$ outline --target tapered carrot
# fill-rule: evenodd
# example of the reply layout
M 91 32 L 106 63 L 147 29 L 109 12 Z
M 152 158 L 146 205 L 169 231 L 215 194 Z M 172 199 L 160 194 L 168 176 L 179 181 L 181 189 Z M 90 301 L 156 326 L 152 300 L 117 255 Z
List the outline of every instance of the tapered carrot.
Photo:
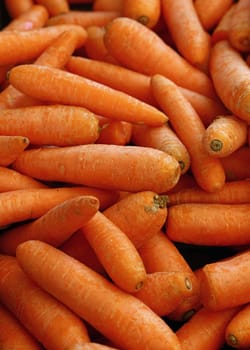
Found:
M 21 153 L 27 148 L 30 143 L 29 139 L 27 137 L 18 135 L 12 136 L 1 135 L 0 138 L 0 166 L 8 166 L 14 162 L 20 153 Z
M 199 116 L 192 106 L 179 90 L 176 84 L 165 77 L 161 75 L 156 75 L 152 77 L 151 82 L 152 89 L 154 96 L 162 108 L 168 116 L 171 124 L 174 130 L 187 149 L 191 159 L 191 169 L 195 179 L 201 188 L 209 192 L 213 192 L 222 188 L 225 182 L 225 175 L 224 170 L 219 160 L 214 158 L 207 154 L 203 144 L 203 137 L 205 132 L 205 128 Z
M 241 0 L 237 2 L 231 18 L 231 24 L 229 30 L 229 41 L 232 46 L 237 50 L 241 52 L 250 52 L 250 0 Z
M 55 248 L 43 242 L 35 241 L 28 241 L 18 246 L 17 251 L 18 260 L 25 271 L 40 286 L 46 290 L 71 309 L 120 348 L 124 348 L 132 350 L 145 349 L 151 350 L 159 349 L 180 350 L 179 342 L 177 337 L 170 327 L 157 315 L 143 303 L 134 296 L 124 292 L 104 278 L 82 264 Z M 61 266 L 63 266 L 63 278 L 61 274 Z
M 161 12 L 161 2 L 158 0 L 141 0 L 134 2 L 136 1 L 130 0 L 123 0 L 122 15 L 122 16 L 130 18 L 135 20 L 141 23 L 149 28 L 153 28 L 157 23 L 160 18 Z
M 195 0 L 194 2 L 194 6 L 200 20 L 205 30 L 209 31 L 213 29 L 218 24 L 221 19 L 233 4 L 233 0 L 200 0 Z
M 248 124 L 241 119 L 233 115 L 219 115 L 213 121 L 206 129 L 205 133 L 203 137 L 203 142 L 205 149 L 209 155 L 216 157 L 223 157 L 227 156 L 246 144 L 247 140 Z
M 178 85 L 195 91 L 209 97 L 216 98 L 214 88 L 210 79 L 207 75 L 192 65 L 173 49 L 168 45 L 152 30 L 132 19 L 123 17 L 119 17 L 111 21 L 107 27 L 104 39 L 105 45 L 112 56 L 123 65 L 131 69 L 147 75 L 161 74 L 174 81 Z
M 137 146 L 150 147 L 158 149 L 163 151 L 173 156 L 179 163 L 181 170 L 181 175 L 187 172 L 190 166 L 190 156 L 185 146 L 170 125 L 166 123 L 162 126 L 153 128 L 143 125 L 133 125 L 131 141 Z
M 225 157 L 221 158 L 221 162 L 225 172 L 227 180 L 229 181 L 238 180 L 242 180 L 246 179 L 250 177 L 250 171 L 249 167 L 250 157 L 250 148 L 246 145 L 237 150 L 231 154 Z
M 116 120 L 116 121 L 100 116 L 96 115 L 96 117 L 99 123 L 100 129 L 99 135 L 95 143 L 108 144 L 123 145 L 127 145 L 130 143 L 132 134 L 132 123 L 121 121 Z
M 179 272 L 173 271 L 175 272 L 155 272 L 147 275 L 143 288 L 138 291 L 134 294 L 136 297 L 142 301 L 151 308 L 154 312 L 160 316 L 166 316 L 178 306 L 181 303 L 182 299 L 191 294 L 192 288 L 192 283 L 188 273 Z
M 37 239 L 48 243 L 54 246 L 58 246 L 68 239 L 73 233 L 92 218 L 99 209 L 99 202 L 97 198 L 92 196 L 77 196 L 60 203 L 53 207 L 44 214 L 35 220 L 15 227 L 7 229 L 0 234 L 0 251 L 5 254 L 14 256 L 18 245 L 19 244 L 30 239 Z
M 201 300 L 204 306 L 209 309 L 214 311 L 218 311 L 237 306 L 240 306 L 249 302 L 250 288 L 250 281 L 246 277 L 248 273 L 250 257 L 250 250 L 246 250 L 242 252 L 232 256 L 226 259 L 207 264 L 203 267 L 200 276 L 201 296 Z
M 162 0 L 162 13 L 168 28 L 179 52 L 192 64 L 202 69 L 206 69 L 209 61 L 211 45 L 210 40 L 210 36 L 206 30 L 203 27 L 200 21 L 192 0 L 176 0 L 178 1 Z
M 66 13 L 70 11 L 70 7 L 68 1 L 66 0 L 52 0 L 54 1 L 46 0 L 36 0 L 37 3 L 42 5 L 46 7 L 50 16 L 52 17 L 58 15 L 62 13 Z
M 129 238 L 137 249 L 141 246 L 162 228 L 167 218 L 167 197 L 164 195 L 158 195 L 157 193 L 150 191 L 143 191 L 130 194 L 122 199 L 121 199 L 103 211 L 103 214 L 124 232 Z
M 95 142 L 99 135 L 99 124 L 98 120 L 93 113 L 84 108 L 80 107 L 61 105 L 42 105 L 40 106 L 29 106 L 27 107 L 7 109 L 0 111 L 0 135 L 10 135 L 15 136 L 22 135 L 28 138 L 31 144 L 36 145 L 50 145 L 65 146 L 86 144 Z
M 164 192 L 171 188 L 177 183 L 180 176 L 180 169 L 179 164 L 176 159 L 162 151 L 146 147 L 93 144 L 86 145 L 63 147 L 32 149 L 28 150 L 13 163 L 13 168 L 25 174 L 41 180 L 70 182 L 71 183 L 79 184 L 111 190 L 117 190 L 134 192 L 146 190 L 151 190 L 157 193 Z
M 123 6 L 123 0 L 94 0 L 92 5 L 92 9 L 95 11 L 120 11 L 121 13 Z
M 232 347 L 235 348 L 239 348 L 246 349 L 250 347 L 250 326 L 249 322 L 250 318 L 250 304 L 248 303 L 239 310 L 230 321 L 227 325 L 225 332 L 225 336 L 227 344 Z
M 1 304 L 0 307 L 0 327 L 1 331 L 0 338 L 0 346 L 2 350 L 16 349 L 21 348 L 28 350 L 41 350 L 42 348 L 38 341 L 34 338 L 31 334 L 15 317 L 5 306 Z
M 167 116 L 158 109 L 122 92 L 80 76 L 55 68 L 37 65 L 28 65 L 20 65 L 12 68 L 9 74 L 9 81 L 14 87 L 31 96 L 44 101 L 48 101 L 53 103 L 57 103 L 80 106 L 88 109 L 95 113 L 112 119 L 138 123 L 143 123 L 155 126 L 161 125 L 167 120 Z M 35 79 L 38 83 L 34 84 Z
M 181 344 L 183 350 L 187 350 L 191 348 L 197 349 L 210 350 L 220 350 L 225 343 L 225 337 L 224 333 L 227 326 L 231 319 L 232 319 L 239 309 L 237 308 L 230 308 L 226 310 L 222 310 L 217 312 L 214 312 L 203 307 L 190 319 L 178 329 L 176 333 Z
M 118 198 L 118 194 L 114 192 L 104 191 L 96 188 L 76 186 L 74 187 L 65 187 L 45 188 L 30 188 L 21 190 L 17 190 L 0 193 L 0 226 L 1 226 L 37 218 L 46 213 L 51 208 L 68 199 L 81 195 L 90 195 L 98 198 L 100 202 L 100 207 L 102 210 L 115 202 Z
M 32 7 L 34 3 L 33 0 L 25 0 L 21 1 L 13 0 L 6 0 L 4 1 L 6 9 L 8 13 L 11 18 L 15 18 L 22 14 L 28 10 Z
M 1 287 L 0 298 L 2 302 L 17 318 L 45 348 L 55 350 L 71 347 L 75 349 L 82 344 L 89 341 L 87 329 L 83 321 L 64 305 L 34 283 L 24 272 L 17 261 L 15 257 L 4 255 L 0 255 L 0 283 Z
M 245 61 L 237 50 L 231 47 L 231 46 L 227 40 L 223 40 L 216 43 L 213 47 L 211 54 L 210 67 L 210 71 L 213 82 L 218 95 L 224 104 L 232 113 L 246 121 L 250 120 L 249 106 L 250 102 L 250 75 L 249 68 Z
M 229 29 L 231 25 L 231 18 L 235 8 L 235 3 L 230 6 L 230 7 L 224 14 L 213 30 L 211 34 L 211 41 L 212 45 L 221 40 L 228 40 L 229 36 Z

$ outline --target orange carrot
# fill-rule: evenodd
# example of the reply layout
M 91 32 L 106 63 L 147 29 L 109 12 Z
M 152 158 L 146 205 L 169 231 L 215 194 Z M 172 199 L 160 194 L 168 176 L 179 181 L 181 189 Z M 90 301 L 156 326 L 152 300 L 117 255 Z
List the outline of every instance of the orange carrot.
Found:
M 130 143 L 132 134 L 132 124 L 128 122 L 115 120 L 111 120 L 111 119 L 96 115 L 96 117 L 99 122 L 100 130 L 99 135 L 95 143 L 108 144 L 123 145 L 127 145 Z
M 219 160 L 214 158 L 207 154 L 203 144 L 203 137 L 205 132 L 205 128 L 199 116 L 192 106 L 179 90 L 175 83 L 161 75 L 156 75 L 152 77 L 151 82 L 152 89 L 154 96 L 162 108 L 168 116 L 171 124 L 174 130 L 189 152 L 191 159 L 191 170 L 197 182 L 201 188 L 209 192 L 213 192 L 222 188 L 225 182 L 225 175 L 224 170 Z
M 137 146 L 150 147 L 158 149 L 163 151 L 169 154 L 175 158 L 178 162 L 180 166 L 181 170 L 181 175 L 187 172 L 190 166 L 190 157 L 188 152 L 186 148 L 170 125 L 166 123 L 162 126 L 153 128 L 143 125 L 133 125 L 131 141 Z
M 177 0 L 173 1 L 169 0 L 162 0 L 162 14 L 173 39 L 180 54 L 187 59 L 187 61 L 201 69 L 206 69 L 209 61 L 211 45 L 210 40 L 210 36 L 206 30 L 203 27 L 200 21 L 192 0 Z
M 237 50 L 241 52 L 250 52 L 250 0 L 239 0 L 236 4 L 235 8 L 232 15 L 229 30 L 229 36 L 228 38 L 231 45 Z
M 183 350 L 193 349 L 212 350 L 220 350 L 225 342 L 225 338 L 224 334 L 226 327 L 230 321 L 232 319 L 239 309 L 237 308 L 232 308 L 225 310 L 214 312 L 203 307 L 189 320 L 178 329 L 176 333 L 181 344 Z
M 52 0 L 54 1 L 46 0 L 36 0 L 37 3 L 42 5 L 46 7 L 50 16 L 52 17 L 58 15 L 62 13 L 66 13 L 70 11 L 70 7 L 68 1 L 66 0 Z
M 250 281 L 246 277 L 248 273 L 250 257 L 250 250 L 246 250 L 226 259 L 207 264 L 203 267 L 200 275 L 201 295 L 201 300 L 205 308 L 215 311 L 225 310 L 225 309 L 243 305 L 249 302 L 250 288 Z
M 190 189 L 197 186 L 197 184 L 192 174 L 188 172 L 188 173 L 185 174 L 181 176 L 177 184 L 170 190 L 165 194 L 168 196 L 171 194 L 173 194 L 179 192 L 183 190 Z M 168 202 L 170 202 L 170 200 L 168 197 Z
M 250 318 L 250 304 L 248 303 L 237 312 L 230 321 L 227 325 L 225 332 L 225 336 L 227 344 L 232 347 L 235 348 L 239 348 L 246 349 L 250 347 L 250 341 L 249 337 L 250 331 L 250 326 L 249 322 Z
M 35 220 L 15 227 L 4 230 L 0 236 L 0 252 L 9 255 L 15 255 L 16 249 L 19 244 L 30 239 L 37 239 L 48 243 L 54 246 L 59 246 L 65 241 L 78 229 L 92 218 L 99 209 L 99 202 L 97 198 L 92 196 L 77 196 L 60 203 L 53 207 L 44 214 Z
M 231 25 L 231 18 L 235 8 L 235 3 L 230 6 L 230 7 L 221 18 L 220 20 L 213 30 L 211 34 L 211 42 L 213 46 L 216 42 L 223 40 L 228 40 L 229 36 L 229 29 Z
M 44 101 L 48 101 L 53 103 L 66 104 L 84 107 L 95 113 L 112 119 L 138 123 L 143 123 L 155 126 L 161 125 L 167 120 L 167 116 L 158 109 L 134 98 L 122 92 L 80 76 L 55 68 L 37 65 L 28 65 L 20 65 L 12 68 L 9 74 L 9 81 L 13 86 L 28 95 Z M 34 81 L 39 81 L 39 84 L 34 84 Z
M 8 166 L 12 164 L 20 154 L 21 153 L 27 148 L 30 142 L 28 138 L 23 136 L 18 135 L 12 136 L 0 135 L 0 166 Z
M 250 75 L 249 68 L 245 61 L 237 50 L 231 47 L 227 40 L 223 40 L 216 43 L 212 48 L 210 64 L 210 71 L 213 82 L 218 95 L 226 107 L 235 115 L 244 120 L 249 121 L 250 119 L 249 107 L 250 101 Z
M 159 193 L 167 191 L 177 183 L 180 176 L 180 170 L 179 163 L 171 156 L 162 151 L 150 148 L 135 146 L 103 145 L 101 144 L 89 144 L 87 145 L 33 149 L 28 150 L 13 163 L 13 168 L 16 170 L 40 180 L 67 182 L 112 190 L 117 190 L 133 192 L 149 190 Z
M 90 195 L 98 198 L 100 202 L 100 207 L 102 210 L 113 204 L 117 199 L 119 195 L 115 192 L 105 191 L 89 187 L 84 187 L 77 186 L 73 187 L 66 187 L 44 188 L 30 188 L 21 190 L 17 190 L 0 193 L 0 226 L 6 225 L 37 218 L 46 213 L 51 208 L 68 199 L 81 195 Z
M 0 328 L 2 331 L 0 335 L 0 346 L 2 350 L 16 349 L 21 348 L 28 350 L 41 350 L 42 348 L 40 344 L 36 340 L 27 330 L 4 305 L 0 304 Z
M 89 341 L 87 329 L 83 321 L 64 305 L 34 283 L 23 271 L 15 257 L 4 255 L 0 255 L 0 300 L 17 318 L 46 349 L 66 349 L 70 347 L 75 349 L 82 344 Z
M 123 6 L 123 0 L 94 0 L 92 6 L 93 11 L 120 11 L 121 13 Z
M 179 342 L 177 337 L 170 327 L 157 315 L 148 307 L 134 296 L 124 292 L 104 278 L 82 264 L 55 248 L 43 242 L 35 241 L 28 241 L 21 244 L 17 249 L 17 256 L 19 262 L 27 274 L 37 283 L 43 288 L 53 295 L 106 337 L 116 344 L 120 348 L 125 348 L 133 350 L 144 349 L 152 350 L 159 349 L 180 350 Z M 63 266 L 63 278 L 61 274 L 61 266 Z
M 137 0 L 136 2 L 132 0 L 123 0 L 122 15 L 122 16 L 130 18 L 136 20 L 149 28 L 153 28 L 156 25 L 160 18 L 161 12 L 161 2 L 158 0 Z
M 143 191 L 130 194 L 115 203 L 103 211 L 103 214 L 124 232 L 129 238 L 137 249 L 141 246 L 162 228 L 167 218 L 167 209 L 166 205 L 167 199 L 165 195 L 158 195 L 157 193 L 150 191 Z
M 246 145 L 235 151 L 231 154 L 225 157 L 221 158 L 221 162 L 225 172 L 227 180 L 229 181 L 238 180 L 242 180 L 246 179 L 250 177 L 250 170 L 249 166 L 250 158 L 250 150 L 249 146 Z
M 83 344 L 79 350 L 119 350 L 116 348 L 112 347 L 102 344 L 101 344 L 94 342 L 91 342 Z
M 229 10 L 233 3 L 233 0 L 195 0 L 194 2 L 194 6 L 200 20 L 205 30 L 209 31 L 213 29 L 219 22 L 228 10 Z
M 42 105 L 38 106 L 31 106 L 7 109 L 0 111 L 0 135 L 10 135 L 15 136 L 22 135 L 28 138 L 31 144 L 36 145 L 50 145 L 65 146 L 86 144 L 95 142 L 99 135 L 99 124 L 98 120 L 93 113 L 84 108 L 80 107 L 61 105 Z
M 233 115 L 218 115 L 210 124 L 206 129 L 205 133 L 203 137 L 203 144 L 208 154 L 212 156 L 221 158 L 227 156 L 235 151 L 247 143 L 247 138 L 248 126 L 246 122 L 239 118 Z
M 11 18 L 15 18 L 22 14 L 31 8 L 34 4 L 33 0 L 24 0 L 20 1 L 16 0 L 4 0 L 4 2 L 6 9 L 8 13 Z
M 174 81 L 178 85 L 200 93 L 209 97 L 216 98 L 213 86 L 209 77 L 198 69 L 193 66 L 172 48 L 168 45 L 151 29 L 132 19 L 123 17 L 119 17 L 111 21 L 107 27 L 104 39 L 105 45 L 112 56 L 123 65 L 131 69 L 147 75 L 161 74 Z

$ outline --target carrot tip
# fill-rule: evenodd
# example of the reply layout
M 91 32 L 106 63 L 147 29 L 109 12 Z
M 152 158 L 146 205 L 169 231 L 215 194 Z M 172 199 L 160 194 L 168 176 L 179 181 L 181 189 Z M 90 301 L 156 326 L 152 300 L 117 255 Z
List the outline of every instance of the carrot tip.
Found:
M 227 338 L 228 338 L 227 340 L 229 345 L 232 346 L 236 346 L 238 344 L 238 340 L 233 334 L 229 334 Z
M 164 195 L 155 195 L 153 199 L 153 202 L 155 206 L 158 206 L 156 207 L 163 209 L 161 208 L 166 208 L 168 200 L 168 196 Z
M 187 289 L 191 290 L 192 288 L 192 284 L 191 280 L 187 277 L 185 279 L 185 285 Z
M 212 140 L 210 144 L 210 148 L 215 152 L 221 151 L 221 150 L 223 147 L 223 142 L 222 144 L 221 140 L 215 139 L 213 140 Z
M 195 313 L 196 311 L 195 309 L 191 309 L 187 311 L 183 314 L 182 321 L 184 322 L 188 321 Z
M 182 171 L 185 167 L 185 162 L 181 160 L 177 162 L 179 163 L 181 169 Z
M 144 283 L 145 282 L 141 281 L 136 285 L 135 290 L 137 291 L 143 287 Z
M 138 16 L 137 21 L 144 25 L 147 25 L 149 21 L 149 18 L 146 16 L 143 15 L 139 17 Z

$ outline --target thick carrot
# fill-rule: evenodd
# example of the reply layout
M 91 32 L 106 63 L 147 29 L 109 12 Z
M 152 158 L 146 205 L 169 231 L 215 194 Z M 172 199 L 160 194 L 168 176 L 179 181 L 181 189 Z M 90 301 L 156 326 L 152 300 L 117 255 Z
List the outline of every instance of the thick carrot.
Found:
M 225 172 L 227 180 L 230 181 L 238 180 L 242 180 L 246 179 L 250 177 L 250 170 L 249 166 L 250 158 L 250 150 L 249 146 L 245 145 L 231 154 L 225 157 L 221 158 L 221 162 Z
M 15 18 L 22 14 L 28 10 L 32 7 L 34 3 L 33 0 L 24 0 L 20 1 L 16 0 L 4 0 L 4 2 L 6 9 L 8 13 L 11 18 Z
M 211 41 L 212 45 L 221 40 L 228 40 L 229 36 L 229 30 L 231 23 L 231 18 L 235 8 L 236 4 L 235 3 L 230 6 L 230 7 L 224 14 L 213 30 L 211 34 Z
M 12 164 L 20 154 L 21 153 L 27 148 L 30 143 L 29 139 L 27 137 L 19 135 L 14 136 L 0 135 L 0 166 L 8 166 Z
M 116 120 L 111 120 L 110 118 L 106 118 L 98 115 L 96 115 L 96 117 L 99 123 L 100 129 L 99 135 L 95 143 L 108 144 L 123 145 L 127 145 L 130 143 L 132 134 L 132 123 Z
M 232 115 L 218 115 L 210 124 L 206 129 L 205 133 L 203 137 L 203 141 L 204 147 L 208 154 L 212 156 L 221 158 L 227 156 L 246 144 L 247 142 L 248 124 L 244 121 L 236 116 Z
M 161 12 L 161 2 L 158 0 L 137 0 L 136 2 L 132 0 L 123 0 L 123 5 L 121 15 L 135 20 L 141 23 L 149 28 L 154 28 L 155 24 L 156 25 L 160 18 Z
M 9 80 L 12 85 L 26 94 L 44 101 L 48 101 L 53 103 L 57 103 L 80 106 L 88 109 L 97 114 L 117 120 L 121 120 L 136 123 L 143 123 L 155 126 L 161 125 L 167 120 L 167 116 L 158 109 L 122 92 L 80 76 L 55 68 L 37 65 L 20 65 L 12 68 L 9 74 Z M 34 81 L 39 82 L 34 85 Z
M 38 106 L 31 106 L 16 108 L 11 108 L 0 111 L 0 135 L 10 135 L 15 136 L 22 135 L 28 138 L 31 144 L 36 145 L 50 145 L 65 146 L 86 144 L 93 143 L 96 141 L 99 135 L 99 124 L 98 120 L 93 113 L 86 109 L 81 107 L 62 105 L 42 105 Z
M 209 61 L 211 47 L 210 36 L 206 30 L 203 27 L 200 21 L 192 0 L 177 0 L 173 1 L 169 0 L 162 0 L 162 13 L 165 21 L 178 50 L 182 56 L 186 58 L 187 61 L 201 69 L 207 70 L 208 61 Z
M 232 347 L 235 348 L 239 348 L 246 349 L 250 347 L 250 326 L 249 322 L 250 318 L 250 304 L 248 303 L 240 309 L 234 316 L 227 325 L 225 332 L 225 336 L 227 344 Z
M 0 300 L 17 318 L 46 349 L 56 350 L 70 348 L 75 349 L 82 344 L 89 341 L 88 331 L 82 320 L 64 305 L 55 298 L 34 283 L 23 271 L 15 257 L 4 255 L 0 255 Z
M 93 11 L 120 11 L 121 13 L 123 6 L 123 0 L 94 0 L 92 6 Z
M 175 50 L 168 45 L 151 29 L 132 19 L 124 17 L 120 17 L 111 21 L 107 27 L 104 39 L 105 45 L 112 56 L 123 65 L 131 69 L 147 75 L 161 74 L 174 81 L 178 85 L 200 93 L 209 97 L 216 98 L 213 85 L 209 77 L 204 73 L 192 65 L 186 60 Z
M 164 192 L 171 188 L 177 183 L 180 176 L 180 169 L 179 164 L 176 159 L 162 151 L 146 147 L 93 144 L 87 145 L 33 149 L 28 150 L 13 163 L 14 169 L 32 177 L 42 180 L 67 182 L 112 190 L 117 190 L 133 192 L 148 190 L 154 191 L 158 193 Z
M 246 53 L 250 51 L 250 0 L 239 0 L 236 5 L 233 13 L 231 19 L 229 30 L 229 36 L 228 38 L 231 45 L 237 50 L 241 52 L 246 52 Z
M 178 329 L 176 333 L 181 344 L 183 350 L 193 349 L 212 350 L 220 350 L 225 343 L 225 337 L 224 333 L 227 325 L 237 312 L 240 309 L 236 308 L 232 308 L 215 312 L 207 309 L 203 307 L 190 319 Z
M 241 306 L 249 302 L 250 288 L 250 281 L 246 277 L 248 273 L 250 258 L 250 250 L 246 250 L 242 252 L 232 256 L 226 259 L 207 264 L 203 267 L 199 277 L 201 289 L 201 301 L 205 308 L 215 311 L 223 310 L 237 306 Z
M 194 2 L 194 6 L 200 20 L 205 30 L 209 31 L 213 30 L 222 18 L 232 5 L 233 4 L 233 0 L 195 0 Z
M 30 239 L 35 239 L 43 241 L 55 246 L 59 246 L 65 241 L 78 229 L 92 218 L 99 209 L 99 202 L 97 198 L 92 196 L 76 196 L 65 201 L 53 207 L 44 214 L 35 220 L 12 228 L 8 228 L 0 233 L 0 252 L 9 255 L 15 255 L 16 249 L 19 244 Z
M 70 6 L 67 0 L 52 0 L 54 1 L 46 0 L 36 0 L 37 3 L 42 5 L 46 7 L 51 18 L 52 17 L 58 15 L 62 13 L 66 13 L 70 11 Z
M 196 111 L 185 97 L 179 90 L 176 84 L 165 77 L 161 75 L 154 75 L 151 80 L 152 89 L 154 96 L 163 110 L 167 113 L 170 122 L 174 130 L 187 149 L 191 159 L 191 170 L 197 182 L 201 188 L 209 192 L 213 192 L 222 188 L 225 182 L 225 173 L 219 159 L 216 159 L 207 154 L 203 144 L 203 138 L 205 131 L 205 127 Z
M 190 167 L 190 156 L 185 146 L 179 138 L 173 129 L 168 123 L 167 123 L 161 126 L 152 128 L 148 126 L 142 125 L 133 125 L 131 141 L 137 146 L 150 147 L 158 149 L 163 151 L 169 154 L 175 158 L 178 162 L 180 166 L 181 170 L 181 174 L 186 173 Z
M 237 50 L 231 47 L 231 46 L 227 40 L 223 40 L 216 43 L 213 47 L 211 52 L 210 71 L 213 82 L 218 95 L 224 104 L 232 113 L 248 122 L 250 119 L 249 104 L 250 106 L 250 73 L 248 65 Z
M 159 349 L 180 350 L 179 342 L 177 337 L 170 327 L 157 315 L 148 307 L 134 296 L 122 291 L 103 277 L 76 260 L 55 248 L 43 242 L 37 241 L 28 241 L 21 244 L 17 249 L 17 253 L 18 261 L 29 276 L 42 287 L 71 309 L 120 348 L 124 348 L 132 350 L 145 349 L 151 350 Z M 63 278 L 61 274 L 61 266 L 63 266 Z
M 115 203 L 118 198 L 118 194 L 116 192 L 104 191 L 96 188 L 75 186 L 75 187 L 65 187 L 45 188 L 30 188 L 21 190 L 17 190 L 0 193 L 0 226 L 6 225 L 37 218 L 46 213 L 51 208 L 68 199 L 81 195 L 90 195 L 98 198 L 100 202 L 100 207 L 102 210 Z
M 127 196 L 121 199 L 103 211 L 103 214 L 124 232 L 129 238 L 137 249 L 138 248 L 143 245 L 146 241 L 160 230 L 163 226 L 167 217 L 167 197 L 163 195 L 158 195 L 157 193 L 150 191 L 143 191 L 130 194 Z

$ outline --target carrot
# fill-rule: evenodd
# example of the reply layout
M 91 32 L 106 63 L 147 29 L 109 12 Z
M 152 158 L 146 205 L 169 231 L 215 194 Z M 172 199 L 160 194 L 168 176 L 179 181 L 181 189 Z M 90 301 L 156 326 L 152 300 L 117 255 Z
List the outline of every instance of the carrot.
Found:
M 191 173 L 187 172 L 181 176 L 178 182 L 171 190 L 167 191 L 166 195 L 169 196 L 170 194 L 174 194 L 179 192 L 183 190 L 190 189 L 197 186 L 197 184 L 195 180 L 193 175 Z M 167 197 L 168 199 L 168 203 L 172 202 L 171 201 L 169 197 Z
M 14 136 L 23 135 L 29 139 L 31 145 L 50 145 L 65 146 L 86 144 L 95 142 L 99 135 L 99 124 L 98 120 L 93 113 L 84 108 L 80 107 L 61 105 L 42 105 L 38 106 L 31 106 L 7 109 L 0 111 L 0 135 L 10 135 Z
M 65 187 L 37 188 L 30 188 L 21 190 L 17 190 L 0 193 L 0 226 L 12 224 L 18 222 L 34 219 L 39 217 L 47 212 L 51 208 L 68 199 L 81 195 L 90 195 L 98 198 L 100 202 L 100 207 L 102 210 L 112 204 L 117 200 L 118 196 L 116 192 L 111 192 L 89 187 L 83 187 L 79 186 L 69 187 L 63 186 Z
M 12 136 L 0 135 L 0 166 L 8 166 L 12 164 L 20 154 L 21 153 L 27 148 L 30 142 L 28 138 L 23 136 L 18 135 Z
M 130 0 L 123 0 L 122 15 L 122 16 L 130 18 L 135 20 L 141 23 L 149 28 L 154 28 L 155 24 L 156 25 L 160 18 L 161 12 L 161 2 L 158 0 L 141 0 L 134 2 L 136 1 Z
M 250 52 L 250 0 L 239 0 L 236 5 L 233 13 L 231 19 L 229 31 L 229 41 L 232 46 L 237 50 L 241 52 Z
M 205 30 L 209 31 L 213 30 L 225 14 L 230 8 L 233 4 L 233 0 L 218 0 L 195 0 L 194 2 L 194 6 L 200 20 Z
M 219 115 L 213 121 L 206 129 L 205 133 L 203 137 L 203 142 L 205 149 L 209 155 L 216 157 L 223 157 L 227 156 L 246 144 L 247 140 L 248 124 L 244 121 L 236 116 L 232 115 Z
M 250 150 L 249 146 L 245 145 L 231 154 L 225 157 L 221 158 L 221 162 L 225 172 L 227 180 L 230 181 L 238 180 L 242 180 L 246 179 L 250 177 L 249 165 L 250 159 Z
M 233 317 L 227 325 L 225 332 L 225 336 L 227 344 L 232 347 L 235 348 L 249 348 L 250 346 L 249 332 L 250 328 L 249 322 L 250 318 L 250 304 L 248 303 L 239 310 Z
M 35 241 L 28 241 L 18 246 L 17 251 L 18 260 L 24 270 L 33 280 L 67 306 L 102 334 L 116 344 L 120 348 L 124 348 L 132 350 L 136 349 L 160 349 L 180 350 L 179 342 L 177 337 L 170 327 L 157 315 L 148 307 L 134 296 L 123 291 L 101 276 L 76 260 L 55 248 L 43 242 Z M 63 265 L 63 278 L 60 272 Z
M 135 296 L 142 301 L 152 309 L 157 315 L 162 316 L 166 316 L 172 311 L 179 305 L 184 297 L 189 296 L 192 290 L 192 283 L 189 277 L 188 273 L 179 272 L 173 271 L 175 272 L 155 272 L 147 275 L 143 288 L 136 292 Z
M 9 16 L 12 18 L 15 18 L 22 14 L 28 10 L 34 5 L 33 0 L 24 0 L 20 1 L 16 0 L 4 0 L 4 3 Z
M 0 335 L 0 346 L 2 350 L 16 349 L 21 348 L 28 350 L 41 350 L 42 348 L 36 340 L 23 326 L 5 306 L 1 304 L 0 307 L 0 327 L 2 331 Z
M 133 192 L 148 190 L 154 191 L 158 193 L 164 192 L 173 187 L 178 181 L 180 174 L 180 168 L 178 162 L 171 156 L 159 150 L 137 146 L 101 145 L 103 144 L 89 144 L 87 145 L 49 148 L 31 149 L 27 151 L 13 163 L 13 168 L 16 170 L 40 180 L 69 182 L 72 183 L 112 190 L 117 190 Z
M 37 3 L 42 5 L 46 7 L 51 18 L 52 17 L 58 15 L 62 13 L 66 13 L 70 11 L 70 7 L 68 1 L 66 0 L 52 0 L 54 1 L 46 0 L 36 0 Z
M 211 34 L 211 42 L 213 46 L 216 42 L 223 40 L 228 40 L 229 36 L 229 29 L 231 25 L 231 18 L 235 8 L 235 3 L 230 6 L 230 7 L 224 14 L 213 30 Z
M 119 349 L 102 344 L 100 344 L 93 342 L 89 343 L 87 343 L 83 344 L 83 345 L 80 350 L 117 350 Z
M 1 255 L 0 258 L 0 300 L 17 318 L 42 345 L 47 349 L 65 349 L 69 347 L 75 349 L 82 344 L 89 341 L 87 329 L 83 321 L 70 310 L 55 298 L 35 284 L 23 271 L 15 257 L 5 255 Z
M 201 296 L 201 300 L 203 304 L 207 309 L 215 311 L 225 310 L 225 309 L 243 305 L 249 302 L 250 288 L 249 280 L 246 276 L 249 268 L 250 253 L 249 249 L 232 256 L 226 259 L 206 264 L 202 269 L 200 276 Z
M 16 249 L 19 244 L 30 239 L 37 239 L 48 243 L 54 246 L 59 246 L 65 241 L 78 229 L 92 218 L 99 209 L 99 202 L 97 198 L 92 196 L 76 196 L 60 203 L 49 210 L 38 218 L 30 222 L 11 228 L 2 231 L 0 238 L 0 252 L 9 255 L 15 255 Z
M 190 319 L 179 328 L 176 333 L 181 344 L 183 350 L 186 350 L 192 348 L 196 349 L 209 350 L 211 349 L 216 350 L 220 350 L 225 342 L 225 338 L 224 333 L 227 326 L 231 319 L 232 319 L 239 309 L 237 308 L 230 308 L 226 310 L 223 310 L 216 312 L 209 310 L 203 307 Z
M 132 134 L 132 124 L 128 122 L 116 120 L 111 120 L 111 119 L 96 115 L 96 117 L 99 123 L 100 129 L 99 135 L 95 143 L 108 144 L 123 145 L 127 145 L 130 143 Z
M 234 114 L 240 118 L 248 122 L 250 119 L 249 110 L 250 92 L 250 75 L 249 68 L 245 61 L 242 57 L 239 52 L 232 48 L 227 40 L 223 40 L 216 43 L 213 47 L 211 54 L 210 67 L 210 71 L 213 82 L 218 95 L 226 107 Z
M 123 6 L 123 0 L 94 0 L 92 6 L 93 11 L 120 11 L 121 13 Z
M 26 94 L 32 97 L 54 103 L 74 105 L 84 107 L 95 113 L 112 119 L 138 123 L 143 123 L 155 126 L 161 125 L 167 120 L 167 116 L 157 108 L 142 102 L 122 92 L 80 76 L 55 68 L 37 65 L 20 65 L 12 68 L 9 74 L 9 80 L 12 85 Z M 40 84 L 34 84 L 35 79 Z
M 191 159 L 191 170 L 197 182 L 201 188 L 209 192 L 213 192 L 222 188 L 225 182 L 225 175 L 224 170 L 219 160 L 214 158 L 207 154 L 203 144 L 203 137 L 205 132 L 205 128 L 199 116 L 192 106 L 179 90 L 175 83 L 161 75 L 156 75 L 152 77 L 151 82 L 152 89 L 154 96 L 165 113 L 167 113 L 169 120 L 174 130 L 187 149 Z
M 186 58 L 187 61 L 201 69 L 207 70 L 208 61 L 209 61 L 211 47 L 210 36 L 206 30 L 203 27 L 200 21 L 192 0 L 177 0 L 173 1 L 167 0 L 162 0 L 162 13 L 165 21 L 178 50 L 182 56 Z
M 210 78 L 204 73 L 192 65 L 175 50 L 168 45 L 151 29 L 132 19 L 123 17 L 119 17 L 111 21 L 107 27 L 104 37 L 104 41 L 107 48 L 111 55 L 121 64 L 131 69 L 147 75 L 161 74 L 174 81 L 178 85 L 200 93 L 209 97 L 216 98 L 213 86 Z
M 150 147 L 158 149 L 163 151 L 169 154 L 175 158 L 178 162 L 180 166 L 181 170 L 181 175 L 187 172 L 190 166 L 190 157 L 188 152 L 186 148 L 168 122 L 162 126 L 153 128 L 143 125 L 133 125 L 131 141 L 137 146 Z

